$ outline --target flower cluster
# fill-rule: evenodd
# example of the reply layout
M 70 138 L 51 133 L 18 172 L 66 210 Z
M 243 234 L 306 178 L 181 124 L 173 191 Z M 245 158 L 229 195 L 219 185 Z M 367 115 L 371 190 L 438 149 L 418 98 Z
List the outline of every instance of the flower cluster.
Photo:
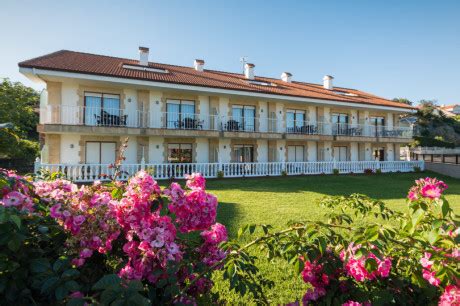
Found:
M 445 289 L 443 294 L 441 296 L 439 302 L 439 306 L 456 306 L 460 305 L 460 287 L 453 285 L 447 285 Z
M 373 252 L 369 252 L 367 256 L 362 256 L 358 258 L 355 254 L 356 250 L 360 248 L 360 245 L 356 245 L 350 244 L 347 250 L 341 252 L 340 257 L 344 261 L 345 265 L 345 269 L 348 275 L 354 278 L 355 280 L 360 282 L 368 280 L 372 280 L 378 277 L 385 278 L 389 276 L 391 268 L 392 263 L 390 258 L 381 256 L 383 258 L 379 259 Z M 366 269 L 365 264 L 367 259 L 372 259 L 376 261 L 377 267 L 374 271 L 371 272 Z M 372 249 L 376 249 L 375 246 L 371 246 Z
M 10 207 L 14 207 L 18 209 L 18 210 L 32 212 L 34 211 L 34 205 L 31 191 L 34 189 L 30 187 L 30 183 L 23 178 L 18 175 L 13 171 L 6 170 L 0 168 L 0 178 L 4 178 L 8 184 L 4 186 L 0 189 L 0 206 Z
M 304 295 L 302 300 L 305 305 L 310 301 L 315 301 L 326 294 L 326 287 L 329 283 L 329 276 L 323 272 L 323 265 L 316 262 L 318 261 L 311 262 L 307 260 L 304 260 L 304 268 L 301 274 L 304 282 L 311 284 L 313 288 L 309 288 Z
M 409 190 L 408 197 L 409 201 L 415 201 L 421 198 L 434 199 L 439 199 L 441 196 L 443 191 L 449 187 L 442 181 L 435 179 L 437 178 L 432 178 L 426 177 L 428 178 L 416 180 L 414 186 Z
M 436 277 L 436 272 L 432 270 L 433 261 L 430 260 L 432 254 L 428 252 L 425 252 L 423 257 L 419 260 L 423 268 L 423 270 L 422 274 L 423 278 L 427 280 L 431 285 L 435 286 L 439 286 L 440 284 L 440 279 Z
M 179 225 L 179 230 L 183 233 L 194 231 L 205 230 L 215 223 L 217 212 L 217 198 L 213 195 L 206 193 L 204 189 L 205 183 L 201 175 L 192 175 L 186 184 L 192 190 L 187 193 L 182 189 L 180 185 L 176 183 L 172 183 L 169 189 L 164 190 L 164 194 L 170 197 L 171 202 L 168 206 L 169 212 L 176 214 L 176 221 Z
M 110 192 L 97 181 L 91 186 L 84 186 L 80 187 L 68 181 L 59 179 L 54 181 L 35 182 L 35 191 L 42 199 L 50 204 L 50 216 L 56 220 L 65 230 L 71 233 L 65 244 L 72 253 L 78 255 L 71 262 L 77 266 L 82 266 L 88 258 L 92 256 L 94 251 L 101 253 L 106 253 L 112 249 L 112 242 L 117 239 L 120 233 L 120 228 L 113 216 L 112 208 L 113 200 Z
M 210 229 L 202 232 L 201 237 L 203 238 L 204 242 L 197 250 L 200 255 L 202 259 L 202 262 L 209 266 L 212 266 L 216 263 L 222 260 L 226 257 L 226 253 L 218 247 L 221 242 L 227 241 L 228 237 L 227 232 L 225 226 L 219 223 L 215 223 L 217 224 L 212 225 Z
M 225 226 L 216 222 L 217 198 L 205 191 L 205 179 L 199 174 L 187 175 L 186 190 L 175 182 L 167 189 L 162 190 L 156 181 L 146 172 L 140 171 L 126 183 L 115 182 L 109 187 L 97 181 L 91 186 L 78 186 L 62 179 L 35 183 L 35 191 L 50 207 L 50 215 L 70 234 L 66 242 L 69 253 L 75 256 L 72 263 L 77 266 L 82 266 L 95 252 L 106 253 L 111 250 L 113 241 L 120 239 L 124 265 L 117 273 L 121 277 L 130 280 L 140 280 L 155 284 L 160 279 L 167 277 L 168 264 L 172 262 L 180 262 L 187 247 L 185 240 L 177 238 L 177 229 L 186 234 L 192 231 L 201 231 L 202 243 L 198 246 L 193 246 L 199 260 L 206 265 L 212 266 L 225 258 L 227 253 L 219 248 L 220 243 L 227 240 L 227 232 Z M 193 286 L 189 288 L 189 294 L 196 295 L 208 291 L 213 284 L 210 280 L 203 277 L 195 281 Z M 179 284 L 185 284 L 185 280 L 192 281 L 198 276 L 192 271 L 181 270 L 178 274 Z M 168 215 L 164 215 L 163 205 L 164 197 L 169 200 Z

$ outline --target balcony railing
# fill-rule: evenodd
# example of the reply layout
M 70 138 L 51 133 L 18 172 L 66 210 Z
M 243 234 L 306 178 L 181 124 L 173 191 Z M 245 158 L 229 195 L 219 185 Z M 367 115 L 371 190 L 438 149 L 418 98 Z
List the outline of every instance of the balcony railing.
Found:
M 282 127 L 282 121 L 270 118 L 250 117 L 237 117 L 188 113 L 146 112 L 136 110 L 99 108 L 79 106 L 49 105 L 40 109 L 40 124 L 49 124 L 80 125 L 92 126 L 113 127 L 154 128 L 181 130 L 202 130 L 232 132 L 247 132 L 280 133 L 310 135 L 328 135 L 365 137 L 400 138 L 412 138 L 413 130 L 409 127 L 391 127 L 359 124 L 298 121 L 286 121 L 286 128 Z
M 140 170 L 144 170 L 151 174 L 155 179 L 183 178 L 186 174 L 190 174 L 196 172 L 202 173 L 206 178 L 215 178 L 223 175 L 224 178 L 233 177 L 257 177 L 268 176 L 299 175 L 332 174 L 336 168 L 341 173 L 363 173 L 369 169 L 375 172 L 378 168 L 383 172 L 411 172 L 418 168 L 424 170 L 424 161 L 347 161 L 339 162 L 331 161 L 329 162 L 273 162 L 251 163 L 197 163 L 171 164 L 122 164 L 119 179 L 126 180 Z M 90 182 L 96 180 L 108 180 L 115 172 L 114 168 L 107 164 L 42 164 L 38 158 L 35 164 L 35 173 L 37 173 L 42 169 L 53 172 L 57 171 L 63 173 L 65 177 L 75 182 Z

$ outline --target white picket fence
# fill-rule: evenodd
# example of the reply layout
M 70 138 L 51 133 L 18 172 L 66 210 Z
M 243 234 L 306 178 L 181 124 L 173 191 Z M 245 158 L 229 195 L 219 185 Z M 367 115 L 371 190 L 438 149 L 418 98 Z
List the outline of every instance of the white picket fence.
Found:
M 198 172 L 207 178 L 225 177 L 224 178 L 276 176 L 287 175 L 301 175 L 332 174 L 336 168 L 341 174 L 354 173 L 364 173 L 368 168 L 375 172 L 378 168 L 382 172 L 411 172 L 418 168 L 424 171 L 424 161 L 350 161 L 338 162 L 334 161 L 326 162 L 288 162 L 244 163 L 194 163 L 172 164 L 150 164 L 146 163 L 136 164 L 122 164 L 121 171 L 119 179 L 126 180 L 140 170 L 144 170 L 151 174 L 155 179 L 183 178 L 187 174 Z M 66 178 L 75 182 L 90 182 L 96 180 L 107 180 L 114 175 L 115 169 L 107 164 L 48 164 L 42 163 L 37 159 L 35 166 L 35 173 L 38 173 L 42 170 L 53 172 L 60 172 L 65 174 Z

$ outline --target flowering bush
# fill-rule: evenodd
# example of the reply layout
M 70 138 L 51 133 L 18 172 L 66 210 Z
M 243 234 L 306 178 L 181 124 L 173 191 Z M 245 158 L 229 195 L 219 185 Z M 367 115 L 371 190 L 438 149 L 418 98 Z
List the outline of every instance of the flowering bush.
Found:
M 218 246 L 227 239 L 227 232 L 224 226 L 216 222 L 217 198 L 205 191 L 205 179 L 199 174 L 193 174 L 187 177 L 185 191 L 178 183 L 172 183 L 168 189 L 162 189 L 150 175 L 142 171 L 138 173 L 126 183 L 115 181 L 109 184 L 102 184 L 99 180 L 90 185 L 78 186 L 69 181 L 59 178 L 49 181 L 40 181 L 32 184 L 14 173 L 1 170 L 0 213 L 17 213 L 29 218 L 34 216 L 41 222 L 52 222 L 61 236 L 62 245 L 54 253 L 40 259 L 36 279 L 31 279 L 30 292 L 39 289 L 41 293 L 49 292 L 51 296 L 39 298 L 45 303 L 67 299 L 73 303 L 98 302 L 105 304 L 118 300 L 138 301 L 133 304 L 164 303 L 194 303 L 194 299 L 208 292 L 212 285 L 210 273 L 221 266 L 212 266 L 226 258 L 226 252 Z M 25 241 L 20 241 L 17 246 L 12 246 L 11 251 L 17 251 Z M 14 214 L 11 220 L 20 228 L 20 222 Z M 200 241 L 195 239 L 194 232 L 199 232 Z M 43 209 L 37 211 L 38 203 Z M 53 264 L 52 260 L 60 260 Z M 0 225 L 5 223 L 2 218 Z
M 350 196 L 327 197 L 321 200 L 320 206 L 331 211 L 325 214 L 329 222 L 313 221 L 292 222 L 287 229 L 274 233 L 268 225 L 248 225 L 240 230 L 239 235 L 256 232 L 259 227 L 263 234 L 243 247 L 230 241 L 223 246 L 230 251 L 224 271 L 230 271 L 234 275 L 226 275 L 229 279 L 236 275 L 239 281 L 250 277 L 255 280 L 251 287 L 258 288 L 257 299 L 264 301 L 264 284 L 257 281 L 258 271 L 249 269 L 247 273 L 236 273 L 232 267 L 235 263 L 229 260 L 234 254 L 243 254 L 247 256 L 249 247 L 256 246 L 267 251 L 268 258 L 273 259 L 279 257 L 290 262 L 309 286 L 304 295 L 290 305 L 310 304 L 329 305 L 384 305 L 388 304 L 415 305 L 460 305 L 460 255 L 459 216 L 454 214 L 443 194 L 448 187 L 444 182 L 432 178 L 418 179 L 408 193 L 408 213 L 402 213 L 388 209 L 381 201 L 374 200 L 362 195 L 354 194 Z M 256 262 L 252 259 L 243 262 L 246 268 Z

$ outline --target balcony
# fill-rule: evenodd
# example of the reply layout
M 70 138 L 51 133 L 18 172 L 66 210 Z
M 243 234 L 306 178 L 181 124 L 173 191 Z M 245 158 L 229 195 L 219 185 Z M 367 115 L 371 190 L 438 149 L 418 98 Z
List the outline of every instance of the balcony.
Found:
M 284 134 L 338 136 L 410 139 L 413 135 L 412 129 L 407 127 L 393 127 L 357 124 L 301 121 L 286 121 L 286 127 L 283 129 L 283 122 L 272 118 L 221 116 L 189 113 L 145 112 L 136 110 L 122 109 L 93 108 L 80 106 L 48 105 L 40 110 L 40 125 L 59 125 L 116 128 L 139 128 L 149 129 L 197 131 L 190 136 L 192 136 L 202 131 L 231 133 L 243 137 L 241 133 L 254 133 L 253 137 L 265 137 L 261 133 L 265 133 L 266 137 L 279 137 Z

